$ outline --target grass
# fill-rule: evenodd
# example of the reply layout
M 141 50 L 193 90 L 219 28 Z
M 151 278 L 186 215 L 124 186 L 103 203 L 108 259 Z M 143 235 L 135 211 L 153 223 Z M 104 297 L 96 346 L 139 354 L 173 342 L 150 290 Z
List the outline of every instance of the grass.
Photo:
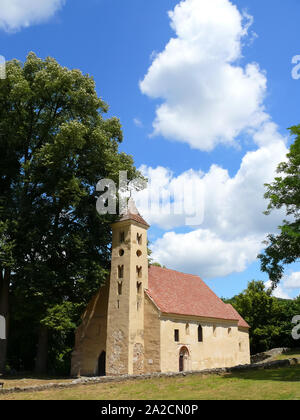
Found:
M 298 349 L 295 351 L 290 351 L 277 356 L 276 356 L 275 360 L 282 360 L 286 359 L 295 358 L 300 359 L 300 350 Z
M 196 374 L 184 377 L 168 378 L 153 378 L 145 380 L 126 381 L 118 383 L 108 383 L 89 385 L 82 385 L 65 389 L 55 389 L 32 393 L 17 393 L 0 396 L 0 400 L 137 400 L 141 399 L 148 400 L 218 400 L 300 400 L 300 365 L 286 368 L 242 372 L 220 376 L 215 375 L 206 377 Z

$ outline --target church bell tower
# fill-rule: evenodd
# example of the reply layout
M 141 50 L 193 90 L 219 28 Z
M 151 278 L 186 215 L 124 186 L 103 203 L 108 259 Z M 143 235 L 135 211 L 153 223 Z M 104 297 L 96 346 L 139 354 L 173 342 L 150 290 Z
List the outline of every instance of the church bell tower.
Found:
M 149 226 L 138 212 L 132 198 L 128 202 L 127 212 L 116 222 L 112 226 L 112 252 L 107 321 L 106 370 L 106 375 L 140 374 L 144 372 L 144 290 L 148 288 L 147 230 Z

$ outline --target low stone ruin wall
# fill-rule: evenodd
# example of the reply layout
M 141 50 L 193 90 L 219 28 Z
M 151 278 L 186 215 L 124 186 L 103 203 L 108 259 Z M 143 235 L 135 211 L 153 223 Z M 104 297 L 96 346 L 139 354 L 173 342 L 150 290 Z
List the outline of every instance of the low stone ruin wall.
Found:
M 116 383 L 131 380 L 141 380 L 164 377 L 184 377 L 190 375 L 201 375 L 205 376 L 210 375 L 224 375 L 222 374 L 261 369 L 270 369 L 287 367 L 300 363 L 300 359 L 293 358 L 291 359 L 280 360 L 258 363 L 254 363 L 247 365 L 242 365 L 229 368 L 205 369 L 207 370 L 185 372 L 169 373 L 157 373 L 137 375 L 126 375 L 110 377 L 106 376 L 102 377 L 83 377 L 76 379 L 69 383 L 52 383 L 41 385 L 25 387 L 17 387 L 0 389 L 0 400 L 1 398 L 1 394 L 17 393 L 22 392 L 35 392 L 58 388 L 61 389 L 74 387 L 80 385 L 96 384 L 114 382 Z
M 268 351 L 256 354 L 251 356 L 251 363 L 259 363 L 266 360 L 271 360 L 275 357 L 282 354 L 286 353 L 292 350 L 293 349 L 281 347 L 283 348 L 275 348 Z

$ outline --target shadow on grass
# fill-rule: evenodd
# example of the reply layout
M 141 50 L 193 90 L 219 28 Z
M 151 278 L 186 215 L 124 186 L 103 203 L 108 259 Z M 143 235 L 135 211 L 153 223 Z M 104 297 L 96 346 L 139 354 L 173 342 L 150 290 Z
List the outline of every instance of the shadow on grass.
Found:
M 272 369 L 260 369 L 248 371 L 238 372 L 233 372 L 224 376 L 224 378 L 230 379 L 231 378 L 237 378 L 256 381 L 257 380 L 269 381 L 288 382 L 300 382 L 300 365 L 290 366 L 291 367 Z

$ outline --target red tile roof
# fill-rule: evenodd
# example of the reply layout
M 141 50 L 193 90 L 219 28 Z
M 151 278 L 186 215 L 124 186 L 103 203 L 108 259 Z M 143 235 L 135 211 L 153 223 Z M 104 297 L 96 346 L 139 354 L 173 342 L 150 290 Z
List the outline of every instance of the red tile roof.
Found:
M 238 326 L 243 327 L 250 328 L 249 324 L 244 320 L 241 316 L 231 304 L 227 304 L 227 305 L 232 312 L 233 316 L 235 316 L 238 320 Z
M 139 223 L 147 226 L 148 228 L 149 226 L 149 224 L 144 220 L 140 214 L 135 214 L 128 212 L 120 218 L 119 221 L 132 220 L 133 220 Z
M 238 320 L 240 326 L 248 326 L 239 314 L 234 310 L 232 306 L 224 303 L 199 277 L 194 275 L 181 273 L 176 271 L 155 266 L 149 266 L 149 283 L 147 293 L 157 306 L 161 312 L 173 314 L 212 318 L 228 320 Z

